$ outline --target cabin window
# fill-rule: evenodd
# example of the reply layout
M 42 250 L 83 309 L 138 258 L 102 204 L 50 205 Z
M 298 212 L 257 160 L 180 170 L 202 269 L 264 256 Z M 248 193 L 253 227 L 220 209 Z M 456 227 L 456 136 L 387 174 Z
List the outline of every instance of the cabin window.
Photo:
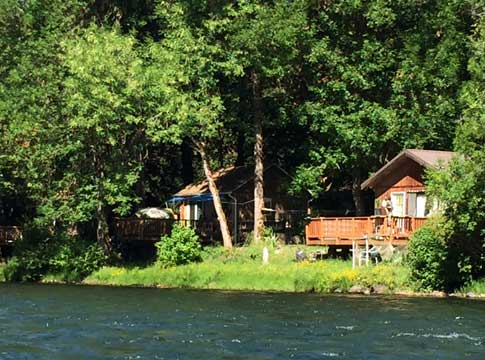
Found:
M 413 192 L 408 194 L 407 215 L 417 217 L 424 217 L 429 214 L 429 210 L 428 205 L 426 200 L 426 196 L 424 192 Z
M 397 216 L 400 217 L 405 215 L 405 203 L 404 201 L 405 197 L 405 193 L 403 192 L 394 192 L 396 193 L 391 193 L 392 213 L 393 216 Z
M 183 217 L 187 220 L 199 220 L 202 214 L 202 210 L 200 206 L 196 203 L 190 203 L 192 204 L 188 204 L 184 207 L 185 213 L 185 217 Z

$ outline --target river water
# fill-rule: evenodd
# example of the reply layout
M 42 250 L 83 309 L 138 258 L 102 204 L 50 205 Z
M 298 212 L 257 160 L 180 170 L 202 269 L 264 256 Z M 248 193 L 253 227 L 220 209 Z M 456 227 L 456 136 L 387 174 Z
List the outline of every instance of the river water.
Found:
M 361 297 L 300 294 L 251 293 L 155 289 L 30 285 L 0 285 L 0 359 L 224 359 L 481 359 L 485 359 L 485 302 L 459 299 L 431 299 L 388 297 Z

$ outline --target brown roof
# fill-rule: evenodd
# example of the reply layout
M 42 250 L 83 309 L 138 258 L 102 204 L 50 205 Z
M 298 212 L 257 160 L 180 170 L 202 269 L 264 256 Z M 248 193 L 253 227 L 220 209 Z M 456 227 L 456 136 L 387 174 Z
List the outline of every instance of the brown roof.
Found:
M 441 163 L 445 165 L 457 154 L 455 152 L 449 151 L 426 150 L 416 149 L 407 149 L 404 150 L 391 160 L 374 174 L 361 184 L 361 188 L 363 189 L 374 186 L 379 180 L 382 177 L 388 176 L 395 168 L 400 166 L 406 159 L 411 159 L 425 168 L 436 167 Z
M 213 177 L 220 193 L 230 193 L 238 189 L 250 181 L 254 180 L 254 170 L 245 166 L 232 166 L 214 172 Z M 186 197 L 187 196 L 194 196 L 204 194 L 208 194 L 210 191 L 208 185 L 208 181 L 205 179 L 199 182 L 190 184 L 175 194 L 174 196 Z M 271 168 L 275 167 L 283 173 L 289 176 L 284 170 L 275 165 L 271 165 L 266 167 L 265 168 L 265 172 Z

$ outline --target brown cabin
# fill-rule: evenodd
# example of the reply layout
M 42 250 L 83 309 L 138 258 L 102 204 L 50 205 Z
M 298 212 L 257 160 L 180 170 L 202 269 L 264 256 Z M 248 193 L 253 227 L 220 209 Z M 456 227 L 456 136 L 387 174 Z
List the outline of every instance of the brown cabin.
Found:
M 169 233 L 174 222 L 179 222 L 195 228 L 205 242 L 219 241 L 221 237 L 219 225 L 213 204 L 213 199 L 208 187 L 208 183 L 206 179 L 188 185 L 175 194 L 167 203 L 172 207 L 176 215 L 176 219 L 158 219 L 138 218 L 116 219 L 115 228 L 117 237 L 129 241 L 140 241 L 151 242 L 158 241 L 161 235 Z M 265 168 L 264 175 L 264 209 L 265 225 L 272 227 L 281 239 L 288 242 L 295 241 L 301 242 L 297 237 L 301 231 L 306 212 L 309 195 L 305 194 L 301 197 L 288 195 L 288 188 L 292 178 L 288 173 L 276 165 L 270 165 Z M 254 169 L 243 166 L 220 169 L 212 174 L 217 185 L 228 222 L 235 243 L 244 241 L 246 236 L 253 229 L 254 197 Z
M 244 237 L 253 227 L 254 199 L 254 169 L 243 166 L 233 167 L 235 166 L 216 171 L 213 176 L 219 190 L 224 209 L 232 232 L 237 234 L 236 241 Z M 306 193 L 302 196 L 295 196 L 289 195 L 288 190 L 292 177 L 277 165 L 270 165 L 264 169 L 264 206 L 263 211 L 266 225 L 274 228 L 276 232 L 292 233 L 291 229 L 295 230 L 298 222 L 305 216 L 309 197 Z M 175 194 L 169 201 L 177 205 L 179 220 L 188 221 L 213 226 L 215 233 L 219 228 L 217 218 L 208 186 L 208 181 L 205 179 L 199 182 L 190 184 Z
M 306 242 L 310 245 L 345 246 L 351 246 L 353 242 L 359 245 L 364 244 L 366 239 L 373 241 L 387 241 L 394 245 L 406 245 L 411 234 L 418 228 L 423 225 L 429 216 L 438 209 L 438 204 L 433 203 L 426 198 L 424 179 L 425 170 L 429 168 L 438 168 L 447 164 L 456 153 L 445 151 L 407 149 L 400 153 L 360 185 L 364 189 L 373 189 L 375 194 L 375 213 L 369 216 L 361 217 L 326 217 L 312 218 L 306 228 Z

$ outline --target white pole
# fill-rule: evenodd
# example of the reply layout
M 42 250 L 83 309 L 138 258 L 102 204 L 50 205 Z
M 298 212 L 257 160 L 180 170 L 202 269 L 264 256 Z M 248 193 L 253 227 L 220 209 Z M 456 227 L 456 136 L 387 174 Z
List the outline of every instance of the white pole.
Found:
M 356 251 L 355 240 L 352 240 L 352 268 L 355 269 L 356 255 Z
M 368 237 L 366 234 L 365 239 L 366 256 L 366 266 L 370 265 L 369 264 L 369 248 Z

